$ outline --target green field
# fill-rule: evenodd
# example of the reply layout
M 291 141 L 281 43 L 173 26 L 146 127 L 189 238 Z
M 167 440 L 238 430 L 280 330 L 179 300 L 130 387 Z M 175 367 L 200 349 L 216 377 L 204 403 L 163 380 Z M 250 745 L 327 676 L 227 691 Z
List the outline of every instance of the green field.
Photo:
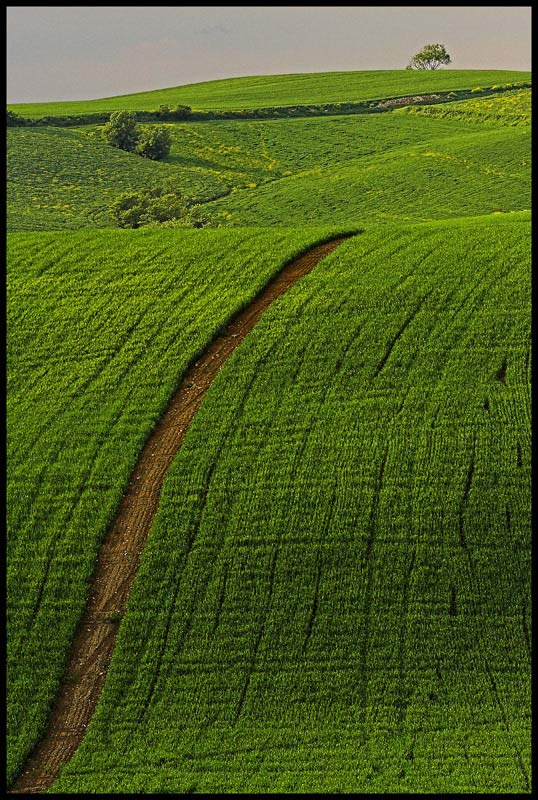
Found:
M 9 774 L 17 772 L 45 722 L 48 706 L 58 686 L 67 647 L 86 600 L 87 582 L 92 572 L 97 548 L 125 488 L 139 451 L 184 371 L 236 310 L 244 306 L 290 256 L 330 235 L 331 231 L 304 228 L 300 231 L 215 231 L 23 233 L 8 236 L 8 529 L 8 614 L 10 635 L 8 648 L 10 757 Z
M 264 792 L 433 791 L 525 791 L 529 764 L 529 660 L 524 625 L 529 606 L 529 385 L 529 215 L 512 217 L 399 228 L 371 230 L 346 243 L 270 310 L 218 375 L 167 478 L 160 509 L 136 582 L 101 705 L 83 744 L 55 787 L 57 792 Z M 495 377 L 505 363 L 506 383 Z
M 205 200 L 220 196 L 228 191 L 228 183 L 224 178 L 206 169 L 202 171 L 194 164 L 176 168 L 168 164 L 154 162 L 106 145 L 96 136 L 84 135 L 75 130 L 45 127 L 32 129 L 22 128 L 9 128 L 7 138 L 7 230 L 23 231 L 76 229 L 114 226 L 109 208 L 113 199 L 123 192 L 161 183 L 175 174 L 185 194 Z
M 531 124 L 531 109 L 532 93 L 529 88 L 516 91 L 509 91 L 500 95 L 484 97 L 477 95 L 476 99 L 450 103 L 441 105 L 408 106 L 403 109 L 399 109 L 397 113 L 405 113 L 425 115 L 432 117 L 477 123 L 484 127 L 489 125 L 493 127 L 504 126 L 527 126 Z
M 173 87 L 165 89 L 93 100 L 43 103 L 10 104 L 9 108 L 21 115 L 31 118 L 38 118 L 49 115 L 67 115 L 119 110 L 157 110 L 160 105 L 187 105 L 195 109 L 245 109 L 281 106 L 359 101 L 402 96 L 417 93 L 465 89 L 528 81 L 532 73 L 500 70 L 444 70 L 436 72 L 397 70 L 315 73 L 234 78 Z
M 376 114 L 265 120 L 184 122 L 171 125 L 173 147 L 165 163 L 152 162 L 104 145 L 98 128 L 8 128 L 7 178 L 8 340 L 8 778 L 12 782 L 44 729 L 102 539 L 114 515 L 142 446 L 186 369 L 221 329 L 295 255 L 342 232 L 357 232 L 272 306 L 218 373 L 170 470 L 125 615 L 101 700 L 81 746 L 50 791 L 54 793 L 469 793 L 530 792 L 530 92 L 525 90 Z M 220 110 L 360 100 L 528 81 L 530 73 L 439 70 L 434 73 L 401 70 L 240 78 L 88 102 L 10 106 L 25 116 L 158 107 L 165 103 Z M 170 177 L 222 227 L 217 230 L 114 230 L 109 204 L 121 192 L 158 185 Z
M 425 144 L 418 133 L 415 144 L 398 144 L 406 131 L 399 121 L 410 118 L 390 116 L 386 123 L 392 123 L 393 145 L 377 153 L 303 170 L 291 176 L 236 193 L 208 204 L 206 208 L 213 214 L 225 213 L 228 224 L 247 225 L 273 225 L 340 222 L 362 224 L 366 221 L 424 220 L 530 209 L 530 185 L 528 179 L 531 158 L 529 131 L 518 128 L 502 128 L 494 130 L 461 132 L 457 122 L 455 135 L 431 138 L 431 128 Z M 373 137 L 378 131 L 373 117 L 356 118 L 356 129 L 364 129 Z
M 221 223 L 229 225 L 284 225 L 358 223 L 367 220 L 429 219 L 495 211 L 519 210 L 531 207 L 528 174 L 530 159 L 530 139 L 528 129 L 507 128 L 502 122 L 494 128 L 475 123 L 395 112 L 376 115 L 327 117 L 263 121 L 209 121 L 205 123 L 177 123 L 169 126 L 174 141 L 167 163 L 154 163 L 103 144 L 97 127 L 72 130 L 54 128 L 8 129 L 8 230 L 25 230 L 106 227 L 113 225 L 109 210 L 110 202 L 123 191 L 142 188 L 173 176 L 185 195 L 207 203 L 206 211 Z M 486 101 L 468 101 L 472 106 Z

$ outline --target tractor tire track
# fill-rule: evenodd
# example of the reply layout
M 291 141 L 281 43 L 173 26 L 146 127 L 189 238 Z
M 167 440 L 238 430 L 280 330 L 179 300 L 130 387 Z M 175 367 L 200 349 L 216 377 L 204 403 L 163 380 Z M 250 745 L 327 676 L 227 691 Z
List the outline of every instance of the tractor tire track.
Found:
M 47 728 L 42 738 L 30 755 L 21 773 L 10 789 L 11 793 L 43 793 L 50 787 L 81 742 L 101 694 L 116 641 L 119 626 L 112 621 L 124 613 L 143 549 L 158 507 L 160 494 L 167 471 L 180 447 L 190 423 L 215 377 L 225 361 L 251 330 L 269 305 L 347 238 L 349 234 L 316 246 L 287 264 L 248 306 L 237 314 L 197 361 L 189 367 L 165 411 L 144 446 L 114 520 L 100 548 L 93 577 L 90 584 L 86 607 L 72 642 L 61 683 L 49 716 Z

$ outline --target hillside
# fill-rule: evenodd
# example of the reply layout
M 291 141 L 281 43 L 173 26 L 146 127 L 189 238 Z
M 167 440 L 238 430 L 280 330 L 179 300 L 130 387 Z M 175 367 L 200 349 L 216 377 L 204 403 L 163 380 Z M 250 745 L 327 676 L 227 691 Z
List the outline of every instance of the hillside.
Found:
M 527 510 L 530 497 L 528 448 L 529 244 L 528 215 L 507 220 L 481 219 L 408 228 L 372 229 L 344 244 L 270 310 L 221 371 L 193 423 L 167 479 L 159 511 L 135 585 L 101 703 L 83 744 L 55 787 L 58 792 L 349 792 L 359 787 L 364 791 L 523 791 L 527 788 L 529 665 L 525 628 L 530 600 Z
M 467 101 L 460 106 L 498 103 L 497 124 L 480 125 L 475 119 L 448 118 L 453 105 L 425 107 L 422 115 L 394 111 L 377 115 L 335 116 L 300 119 L 245 121 L 215 121 L 171 124 L 172 150 L 165 163 L 152 162 L 103 144 L 98 126 L 75 129 L 47 128 L 9 128 L 8 137 L 7 225 L 9 230 L 45 230 L 114 226 L 109 204 L 122 192 L 158 184 L 173 177 L 184 194 L 206 204 L 205 211 L 223 225 L 358 224 L 366 220 L 424 219 L 529 208 L 530 131 L 506 127 L 503 111 L 512 107 L 500 98 L 489 101 Z
M 330 237 L 330 231 L 306 229 L 299 231 L 241 231 L 96 232 L 12 234 L 8 242 L 8 330 L 8 391 L 9 463 L 8 486 L 9 565 L 8 586 L 10 627 L 8 666 L 10 681 L 10 770 L 18 768 L 41 729 L 60 678 L 65 653 L 86 598 L 87 581 L 93 567 L 96 551 L 122 494 L 138 452 L 186 368 L 233 313 L 247 303 L 284 261 L 314 242 Z
M 441 106 L 427 105 L 411 107 L 407 106 L 397 112 L 426 115 L 430 117 L 443 118 L 480 124 L 481 127 L 518 126 L 529 126 L 531 122 L 531 115 L 532 93 L 529 88 L 515 91 L 508 91 L 496 96 L 479 97 L 463 102 L 446 103 Z
M 112 641 L 111 657 L 86 657 L 104 688 L 73 710 L 81 745 L 56 778 L 50 763 L 41 765 L 43 783 L 28 790 L 58 793 L 530 793 L 530 346 L 530 90 L 517 89 L 463 100 L 362 114 L 263 119 L 209 119 L 171 123 L 172 149 L 165 161 L 155 162 L 104 144 L 100 125 L 9 127 L 7 139 L 8 705 L 8 778 L 17 787 L 42 736 L 51 735 L 62 760 L 69 732 L 46 732 L 59 687 L 84 681 L 85 660 L 65 674 L 72 642 L 87 603 L 98 554 L 108 559 L 108 536 L 131 491 L 149 499 L 137 469 L 168 404 L 192 366 L 220 356 L 218 338 L 240 310 L 248 315 L 264 286 L 322 241 L 339 245 L 273 303 L 215 372 L 167 465 L 154 523 L 131 553 L 129 532 L 115 560 L 137 573 L 126 608 L 111 603 L 90 623 Z M 10 106 L 20 114 L 35 117 L 182 103 L 201 109 L 244 109 L 390 98 L 529 81 L 530 73 L 441 70 L 437 72 L 399 70 L 235 78 L 99 100 Z M 218 229 L 115 229 L 110 203 L 123 192 L 161 185 L 170 178 Z
M 130 153 L 106 145 L 98 138 L 67 129 L 45 127 L 36 129 L 14 128 L 8 129 L 7 146 L 7 230 L 24 231 L 112 227 L 114 223 L 110 213 L 110 205 L 113 199 L 123 192 L 161 183 L 176 174 L 185 193 L 207 200 L 228 192 L 226 181 L 205 169 L 202 175 L 195 165 L 175 169 L 170 165 L 148 161 Z
M 446 137 L 446 129 L 437 139 L 432 136 L 432 130 L 425 127 L 422 135 L 430 133 L 425 142 L 421 142 L 421 132 L 417 132 L 414 145 L 399 145 L 406 133 L 400 121 L 409 117 L 390 115 L 392 138 L 370 117 L 355 121 L 355 131 L 365 128 L 364 138 L 385 133 L 384 148 L 380 147 L 378 152 L 336 162 L 333 155 L 327 163 L 275 181 L 263 183 L 254 190 L 247 189 L 207 204 L 212 213 L 226 212 L 229 225 L 292 225 L 336 222 L 362 224 L 367 221 L 424 220 L 529 209 L 530 205 L 530 185 L 528 181 L 530 162 L 530 139 L 528 131 L 512 128 L 482 131 L 458 130 L 458 124 L 453 126 L 455 135 Z
M 245 77 L 191 84 L 159 90 L 85 101 L 9 104 L 9 108 L 24 116 L 37 118 L 48 115 L 65 115 L 120 110 L 156 110 L 161 105 L 187 105 L 195 109 L 241 109 L 368 100 L 447 90 L 469 89 L 509 83 L 528 81 L 532 75 L 527 72 L 492 70 L 443 70 L 438 72 L 398 70 L 338 72 Z

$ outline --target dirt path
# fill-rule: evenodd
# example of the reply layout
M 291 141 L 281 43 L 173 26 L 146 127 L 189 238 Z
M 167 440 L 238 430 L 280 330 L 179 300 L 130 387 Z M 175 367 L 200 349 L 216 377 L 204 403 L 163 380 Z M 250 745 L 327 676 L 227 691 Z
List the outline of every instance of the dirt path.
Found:
M 159 499 L 166 472 L 180 447 L 190 422 L 217 373 L 227 358 L 246 336 L 269 305 L 348 237 L 344 236 L 330 242 L 316 246 L 283 268 L 252 303 L 235 317 L 201 357 L 186 373 L 163 416 L 146 442 L 114 521 L 102 544 L 90 588 L 88 603 L 72 643 L 60 688 L 49 717 L 48 728 L 10 791 L 14 793 L 40 793 L 49 788 L 79 746 L 97 703 L 105 681 L 119 627 L 113 616 L 123 614 L 145 542 L 158 507 Z

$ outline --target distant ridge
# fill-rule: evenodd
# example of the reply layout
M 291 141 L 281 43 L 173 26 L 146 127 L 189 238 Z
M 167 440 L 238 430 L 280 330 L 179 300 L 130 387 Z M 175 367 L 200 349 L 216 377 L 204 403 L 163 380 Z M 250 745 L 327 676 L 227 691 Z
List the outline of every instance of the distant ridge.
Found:
M 415 71 L 403 70 L 388 70 L 290 74 L 233 78 L 183 85 L 150 91 L 91 100 L 39 103 L 9 104 L 9 108 L 27 117 L 36 118 L 44 116 L 119 110 L 156 110 L 161 105 L 188 105 L 195 109 L 243 109 L 313 103 L 331 103 L 395 97 L 413 93 L 463 89 L 529 81 L 531 72 L 496 70 L 459 70 Z

